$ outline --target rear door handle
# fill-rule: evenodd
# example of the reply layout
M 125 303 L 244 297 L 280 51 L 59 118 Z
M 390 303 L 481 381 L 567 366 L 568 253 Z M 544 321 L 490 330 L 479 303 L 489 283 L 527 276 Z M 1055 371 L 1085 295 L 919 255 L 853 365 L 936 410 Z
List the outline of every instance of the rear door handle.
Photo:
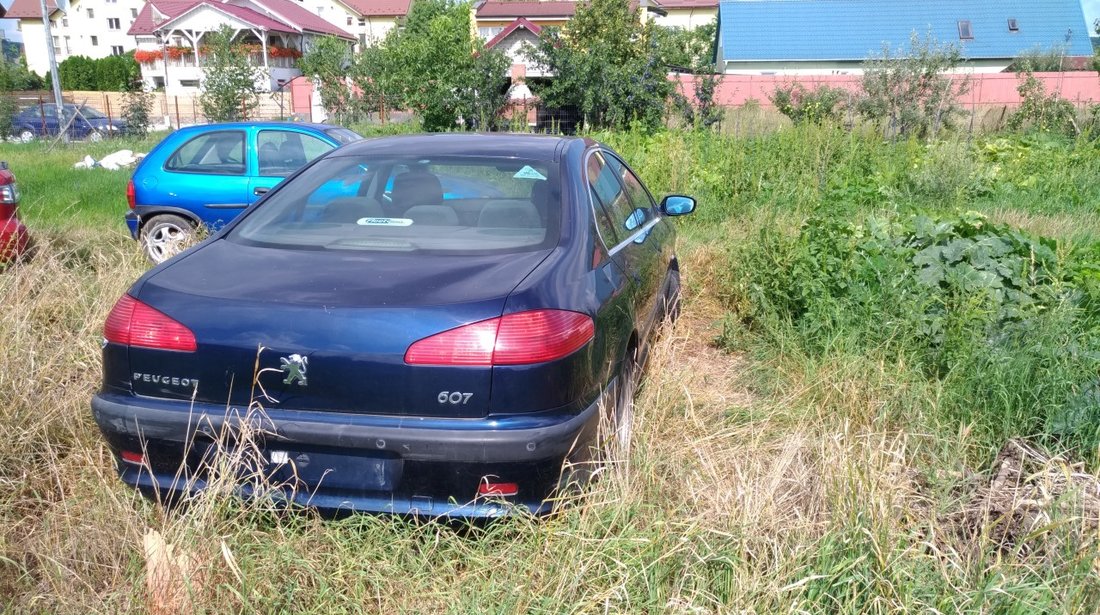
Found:
M 270 189 L 269 187 L 256 187 L 253 191 L 254 195 L 258 195 L 256 196 L 262 195 L 267 193 Z

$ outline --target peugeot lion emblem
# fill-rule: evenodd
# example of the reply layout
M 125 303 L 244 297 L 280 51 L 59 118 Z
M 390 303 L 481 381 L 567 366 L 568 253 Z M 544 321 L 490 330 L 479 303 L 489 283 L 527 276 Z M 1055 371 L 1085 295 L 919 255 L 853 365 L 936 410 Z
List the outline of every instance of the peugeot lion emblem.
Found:
M 297 382 L 299 386 L 307 386 L 307 378 L 308 358 L 297 354 L 293 354 L 288 357 L 280 357 L 281 369 L 286 375 L 283 381 L 284 384 L 291 385 Z

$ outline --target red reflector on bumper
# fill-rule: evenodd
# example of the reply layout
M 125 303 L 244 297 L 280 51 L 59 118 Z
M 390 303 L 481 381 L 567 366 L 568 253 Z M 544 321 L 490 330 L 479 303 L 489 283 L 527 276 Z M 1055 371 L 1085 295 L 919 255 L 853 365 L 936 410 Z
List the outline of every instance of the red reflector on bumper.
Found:
M 140 464 L 145 464 L 145 459 L 142 453 L 136 452 L 126 451 L 122 451 L 121 456 L 122 460 L 129 463 Z
M 493 496 L 500 497 L 513 496 L 518 493 L 518 483 L 495 483 L 483 481 L 478 488 L 478 496 Z

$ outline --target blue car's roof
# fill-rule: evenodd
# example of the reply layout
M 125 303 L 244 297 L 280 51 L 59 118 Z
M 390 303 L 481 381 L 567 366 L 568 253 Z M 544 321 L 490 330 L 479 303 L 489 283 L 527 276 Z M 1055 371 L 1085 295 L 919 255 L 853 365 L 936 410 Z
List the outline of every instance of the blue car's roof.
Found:
M 520 157 L 533 160 L 557 160 L 567 143 L 580 140 L 576 137 L 545 135 L 494 133 L 442 133 L 432 134 L 404 135 L 367 139 L 349 144 L 340 149 L 337 156 L 374 155 L 413 156 L 417 155 L 440 156 Z
M 315 123 L 280 121 L 245 121 L 241 122 L 234 122 L 214 123 L 184 127 L 179 130 L 184 131 L 195 131 L 199 132 L 209 130 L 217 130 L 229 128 L 280 128 L 293 127 L 306 128 L 321 131 L 332 129 L 339 129 L 344 127 L 334 125 Z

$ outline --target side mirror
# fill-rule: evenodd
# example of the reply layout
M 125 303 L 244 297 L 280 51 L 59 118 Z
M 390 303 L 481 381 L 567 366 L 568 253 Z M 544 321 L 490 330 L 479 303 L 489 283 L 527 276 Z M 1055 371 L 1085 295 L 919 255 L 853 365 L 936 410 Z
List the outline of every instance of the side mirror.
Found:
M 696 202 L 694 198 L 683 195 L 670 195 L 665 197 L 659 205 L 659 209 L 662 214 L 670 216 L 675 216 L 686 215 L 692 213 L 696 206 Z

